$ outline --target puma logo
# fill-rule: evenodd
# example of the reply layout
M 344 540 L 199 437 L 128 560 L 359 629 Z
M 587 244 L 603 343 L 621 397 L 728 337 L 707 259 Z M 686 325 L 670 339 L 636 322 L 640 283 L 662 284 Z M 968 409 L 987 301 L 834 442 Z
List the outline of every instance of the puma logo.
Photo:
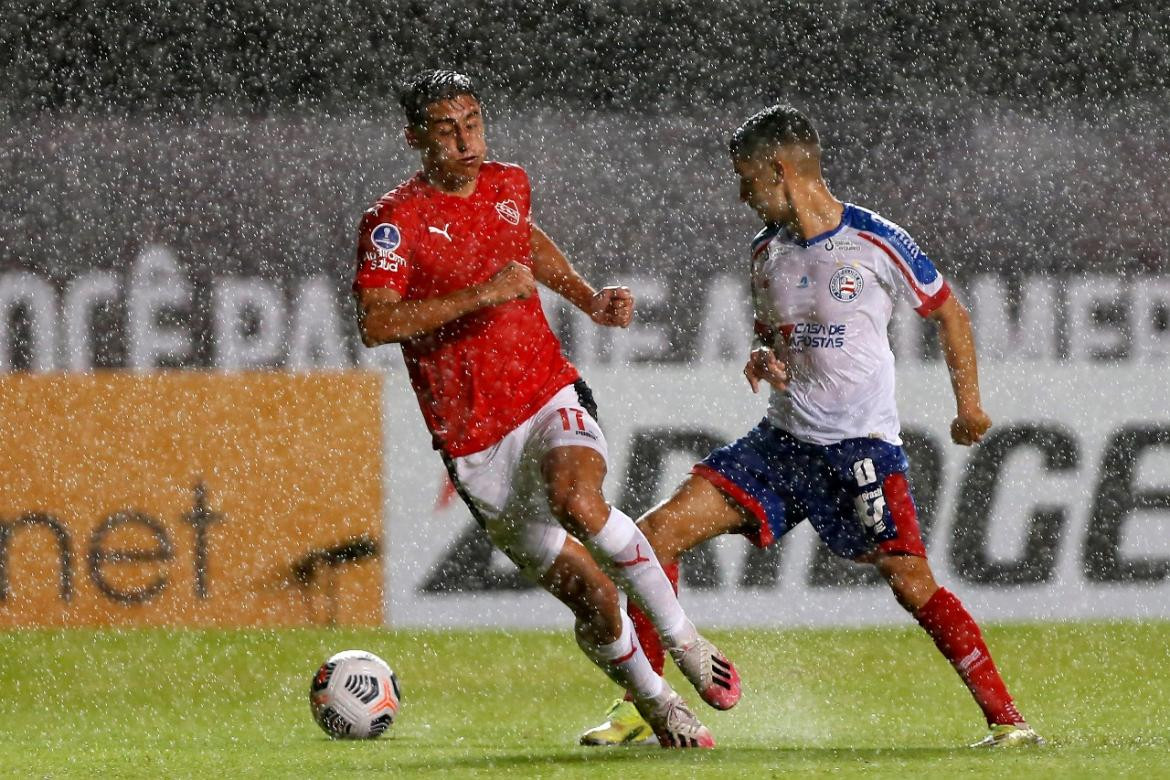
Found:
M 650 558 L 640 555 L 640 545 L 636 545 L 635 550 L 635 556 L 632 560 L 624 561 L 614 560 L 614 564 L 619 567 L 629 567 L 644 562 L 649 562 Z
M 983 659 L 983 655 L 978 648 L 972 650 L 969 654 L 960 659 L 957 665 L 961 673 L 966 674 L 976 667 Z
M 638 649 L 638 645 L 631 643 L 631 649 L 628 653 L 616 659 L 612 663 L 615 665 L 620 665 L 631 659 L 636 653 Z
M 444 236 L 448 241 L 452 241 L 451 237 L 448 232 L 449 227 L 450 223 L 446 223 L 442 229 L 440 229 L 434 226 L 428 226 L 428 231 Z

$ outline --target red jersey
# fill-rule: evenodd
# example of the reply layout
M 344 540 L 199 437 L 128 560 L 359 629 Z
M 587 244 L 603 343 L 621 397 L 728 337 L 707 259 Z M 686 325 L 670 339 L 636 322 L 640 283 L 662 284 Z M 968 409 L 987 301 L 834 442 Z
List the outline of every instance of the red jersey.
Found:
M 425 420 L 437 447 L 454 458 L 470 454 L 493 445 L 535 412 L 562 387 L 580 378 L 547 322 L 538 295 L 485 308 L 452 321 L 430 333 L 402 343 L 404 359 Z M 381 198 L 364 215 L 360 225 L 354 290 L 391 287 L 408 300 L 438 297 L 485 281 L 512 260 L 531 267 L 530 185 L 526 172 L 518 166 L 489 161 L 482 164 L 473 194 L 465 198 L 445 193 L 429 185 L 420 173 Z

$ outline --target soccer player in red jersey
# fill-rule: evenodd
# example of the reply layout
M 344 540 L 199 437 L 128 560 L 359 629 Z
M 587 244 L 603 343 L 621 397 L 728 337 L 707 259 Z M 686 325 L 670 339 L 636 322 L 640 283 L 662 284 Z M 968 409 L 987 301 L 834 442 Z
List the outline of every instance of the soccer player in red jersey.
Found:
M 642 607 L 664 639 L 680 669 L 708 703 L 723 710 L 737 703 L 740 687 L 734 667 L 688 620 L 648 541 L 630 518 L 606 501 L 601 488 L 607 468 L 607 447 L 590 393 L 550 329 L 535 289 L 538 282 L 563 296 L 601 325 L 624 327 L 631 321 L 634 300 L 626 287 L 593 288 L 572 267 L 550 238 L 530 220 L 530 184 L 523 168 L 485 159 L 484 118 L 471 79 L 450 71 L 430 71 L 410 79 L 401 93 L 407 143 L 421 154 L 422 170 L 369 208 L 360 224 L 355 287 L 361 336 L 367 347 L 399 342 L 426 423 L 460 495 L 491 539 L 523 572 L 573 610 L 578 643 L 590 659 L 626 689 L 664 747 L 713 747 L 713 737 L 647 660 L 620 601 L 618 586 Z
M 762 383 L 772 386 L 768 415 L 753 431 L 704 458 L 672 497 L 638 522 L 663 563 L 676 572 L 675 561 L 680 553 L 722 533 L 742 533 L 764 547 L 807 518 L 835 555 L 876 566 L 899 602 L 916 619 L 955 669 L 982 710 L 991 732 L 979 746 L 1004 747 L 1043 744 L 1015 707 L 976 623 L 957 596 L 936 583 L 923 545 L 908 481 L 895 397 L 894 362 L 886 331 L 897 298 L 907 297 L 920 315 L 936 321 L 958 411 L 950 429 L 955 443 L 968 446 L 979 442 L 992 423 L 981 404 L 973 335 L 968 314 L 930 260 L 905 231 L 871 211 L 835 199 L 822 177 L 820 139 L 809 119 L 791 107 L 778 104 L 751 117 L 731 136 L 730 150 L 742 198 L 765 223 L 751 245 L 751 279 L 758 341 L 743 372 L 754 393 Z M 618 702 L 606 723 L 581 735 L 585 744 L 615 744 L 639 737 L 647 728 L 625 703 Z M 640 638 L 659 669 L 662 661 L 650 627 L 631 609 Z

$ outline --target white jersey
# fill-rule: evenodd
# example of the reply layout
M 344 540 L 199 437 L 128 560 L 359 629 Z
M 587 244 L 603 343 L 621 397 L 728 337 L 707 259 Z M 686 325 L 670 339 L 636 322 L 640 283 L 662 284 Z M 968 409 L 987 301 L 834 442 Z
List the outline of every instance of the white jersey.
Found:
M 804 242 L 780 226 L 768 226 L 753 239 L 751 281 L 757 333 L 763 343 L 773 346 L 779 359 L 787 363 L 790 382 L 786 391 L 772 390 L 767 418 L 773 425 L 813 444 L 830 444 L 849 438 L 874 437 L 900 445 L 900 423 L 896 406 L 894 360 L 886 331 L 898 296 L 907 296 L 921 316 L 929 315 L 950 296 L 950 288 L 930 260 L 902 228 L 865 209 L 846 203 L 839 227 Z

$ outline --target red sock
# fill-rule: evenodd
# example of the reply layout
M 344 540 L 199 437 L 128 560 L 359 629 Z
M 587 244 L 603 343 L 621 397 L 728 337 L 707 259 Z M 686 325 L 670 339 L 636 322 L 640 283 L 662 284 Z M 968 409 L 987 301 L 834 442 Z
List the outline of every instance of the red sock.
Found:
M 628 612 L 643 650 L 653 669 L 660 675 L 664 673 L 665 655 L 665 649 L 658 633 L 651 621 L 634 602 L 630 601 L 628 605 Z M 679 564 L 676 562 L 665 566 L 663 568 L 676 593 L 678 592 Z M 631 695 L 627 692 L 626 699 L 631 700 Z
M 932 638 L 940 651 L 953 666 L 969 689 L 985 716 L 989 725 L 1021 723 L 1025 721 L 1016 708 L 996 667 L 977 624 L 956 595 L 941 587 L 918 611 L 915 618 Z

